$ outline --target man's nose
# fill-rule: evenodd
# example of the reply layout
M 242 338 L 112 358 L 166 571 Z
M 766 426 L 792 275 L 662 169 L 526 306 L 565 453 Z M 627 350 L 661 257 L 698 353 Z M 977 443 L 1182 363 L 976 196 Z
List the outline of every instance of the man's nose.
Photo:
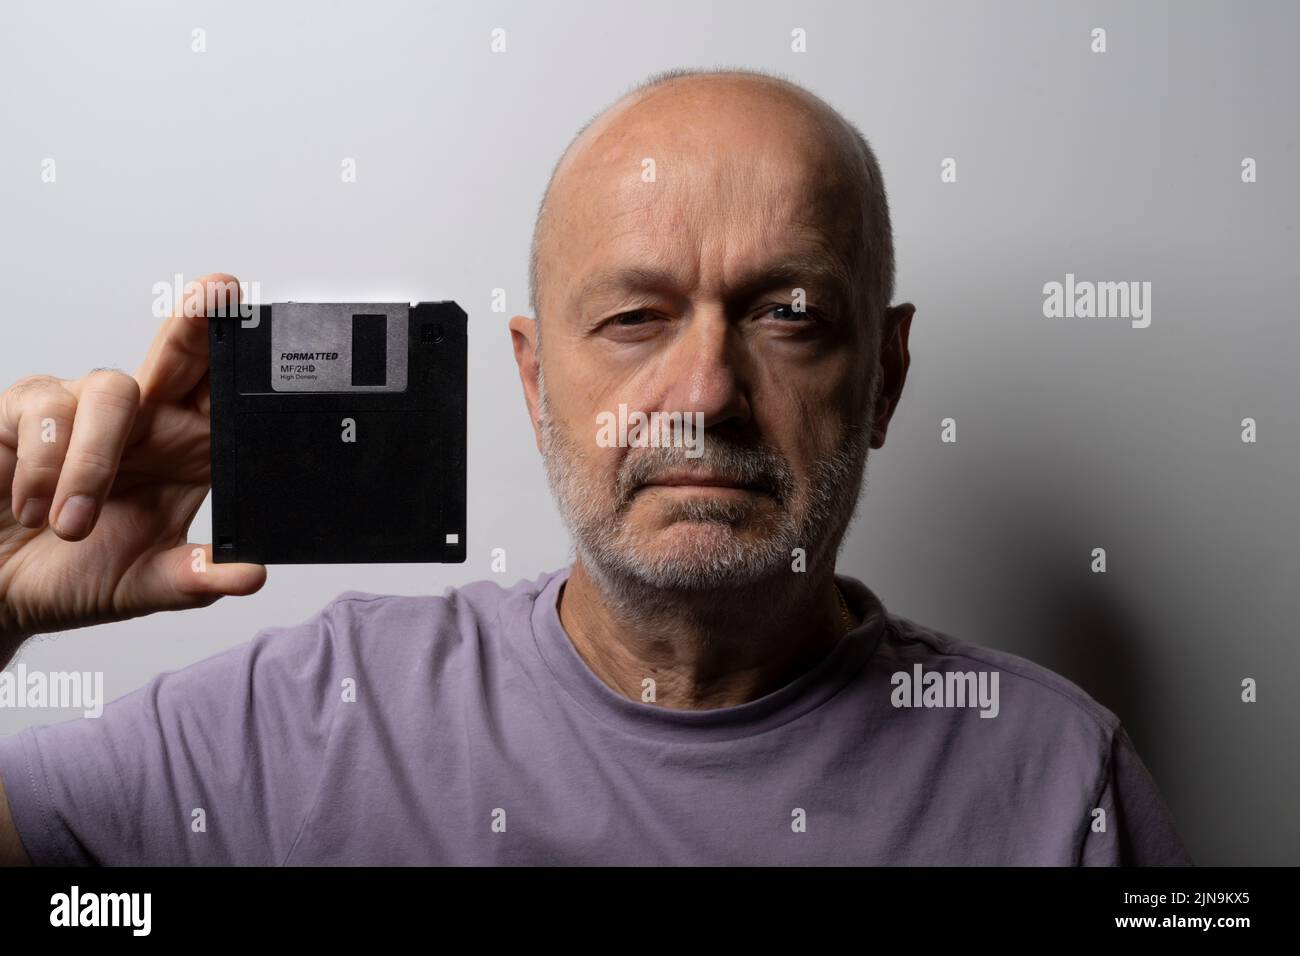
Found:
M 721 308 L 705 307 L 694 312 L 683 333 L 674 344 L 666 371 L 671 379 L 664 397 L 669 411 L 703 413 L 703 426 L 708 428 L 733 419 L 742 424 L 748 421 L 751 411 L 747 389 L 746 358 L 739 335 Z

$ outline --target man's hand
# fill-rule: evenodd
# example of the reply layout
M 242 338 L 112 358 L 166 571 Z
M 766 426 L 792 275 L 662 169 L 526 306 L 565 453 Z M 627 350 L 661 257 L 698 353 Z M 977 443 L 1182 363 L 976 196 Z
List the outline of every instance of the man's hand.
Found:
M 0 396 L 0 667 L 25 638 L 35 634 L 120 620 L 160 611 L 208 606 L 223 596 L 252 594 L 264 584 L 267 570 L 260 564 L 212 564 L 211 546 L 187 543 L 187 531 L 210 486 L 208 350 L 206 308 L 209 285 L 237 282 L 229 275 L 209 275 L 187 286 L 184 301 L 165 322 L 136 375 L 100 368 L 72 381 L 39 375 L 22 378 Z M 195 570 L 195 549 L 202 549 L 202 570 Z

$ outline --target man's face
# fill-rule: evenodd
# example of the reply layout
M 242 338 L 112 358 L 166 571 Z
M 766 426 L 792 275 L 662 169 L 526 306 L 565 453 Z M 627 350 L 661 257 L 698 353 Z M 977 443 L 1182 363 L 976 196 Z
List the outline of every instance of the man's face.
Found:
M 624 117 L 607 115 L 551 191 L 554 216 L 540 309 L 544 324 L 538 416 L 547 475 L 585 563 L 599 576 L 628 578 L 656 588 L 691 590 L 747 584 L 790 572 L 799 547 L 810 565 L 837 545 L 858 500 L 870 435 L 876 358 L 871 326 L 852 282 L 860 208 L 846 198 L 843 169 L 813 125 L 769 98 L 744 105 L 744 92 L 662 99 Z M 631 411 L 700 413 L 705 428 L 695 449 L 684 446 L 679 430 L 668 447 L 603 447 L 597 438 L 602 415 L 618 417 L 621 404 Z

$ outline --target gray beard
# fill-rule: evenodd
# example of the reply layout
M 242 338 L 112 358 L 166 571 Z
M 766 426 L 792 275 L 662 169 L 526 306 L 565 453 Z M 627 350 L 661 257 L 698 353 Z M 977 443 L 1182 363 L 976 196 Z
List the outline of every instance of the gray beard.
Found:
M 731 590 L 764 593 L 771 588 L 784 592 L 792 584 L 793 550 L 803 548 L 809 573 L 834 564 L 844 535 L 856 515 L 863 488 L 876 389 L 868 388 L 866 410 L 828 454 L 813 464 L 805 501 L 795 501 L 798 490 L 787 461 L 773 448 L 703 437 L 701 457 L 688 460 L 683 447 L 644 447 L 633 450 L 621 463 L 612 502 L 609 488 L 590 479 L 584 449 L 574 444 L 552 421 L 539 360 L 539 409 L 544 466 L 563 521 L 573 535 L 578 559 L 609 602 L 631 609 L 669 603 L 676 596 Z M 776 519 L 756 513 L 750 503 L 726 499 L 695 499 L 674 503 L 669 518 L 701 525 L 689 545 L 657 552 L 627 526 L 626 517 L 636 487 L 646 478 L 673 466 L 712 470 L 765 485 L 780 506 Z M 759 535 L 742 540 L 730 528 L 746 520 L 762 522 Z

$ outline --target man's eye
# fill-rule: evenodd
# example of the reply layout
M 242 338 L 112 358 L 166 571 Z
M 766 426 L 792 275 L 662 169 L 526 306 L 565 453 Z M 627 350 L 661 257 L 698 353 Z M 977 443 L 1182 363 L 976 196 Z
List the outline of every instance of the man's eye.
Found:
M 806 309 L 800 310 L 796 309 L 793 305 L 778 305 L 772 307 L 769 311 L 773 314 L 782 319 L 798 321 L 808 321 L 814 319 L 814 315 Z
M 616 316 L 612 319 L 612 323 L 621 327 L 632 327 L 645 324 L 645 320 L 650 319 L 650 314 L 643 310 L 639 310 L 621 314 Z

